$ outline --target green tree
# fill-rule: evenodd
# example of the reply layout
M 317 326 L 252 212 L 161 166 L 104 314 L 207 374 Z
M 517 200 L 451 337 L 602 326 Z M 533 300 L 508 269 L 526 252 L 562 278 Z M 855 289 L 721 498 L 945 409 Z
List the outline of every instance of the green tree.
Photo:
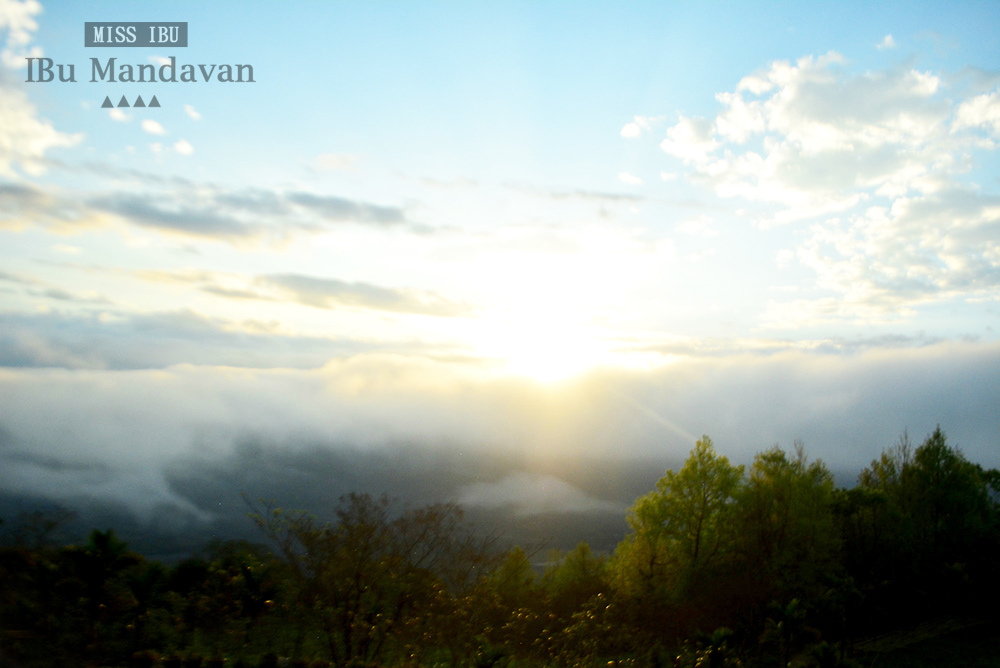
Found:
M 859 474 L 858 482 L 860 486 L 870 489 L 879 490 L 887 493 L 891 491 L 898 490 L 904 470 L 912 463 L 913 453 L 908 434 L 905 430 L 896 446 L 883 450 L 879 459 L 872 461 L 870 465 Z
M 390 499 L 353 494 L 342 498 L 335 523 L 323 523 L 303 512 L 286 513 L 276 508 L 252 515 L 263 531 L 274 540 L 290 568 L 296 583 L 296 604 L 309 614 L 302 615 L 298 632 L 300 638 L 310 617 L 323 638 L 329 658 L 340 665 L 352 662 L 379 662 L 402 651 L 407 642 L 407 631 L 425 627 L 416 621 L 440 609 L 441 597 L 452 597 L 476 580 L 477 574 L 487 568 L 491 541 L 477 538 L 463 523 L 461 510 L 453 504 L 438 504 L 392 516 Z
M 746 484 L 741 491 L 738 507 L 742 557 L 757 585 L 764 588 L 758 593 L 770 599 L 788 599 L 808 593 L 825 575 L 835 572 L 839 542 L 833 518 L 833 477 L 821 461 L 809 463 L 801 443 L 796 443 L 794 457 L 776 446 L 755 456 Z
M 976 534 L 988 521 L 996 499 L 991 499 L 991 481 L 994 474 L 967 460 L 959 449 L 949 446 L 945 435 L 939 426 L 912 454 L 905 433 L 898 445 L 886 451 L 859 475 L 859 486 L 884 492 L 894 506 L 917 533 L 912 539 L 937 551 L 963 542 L 964 537 Z
M 1000 539 L 994 482 L 996 474 L 968 461 L 959 449 L 949 445 L 943 431 L 938 426 L 912 454 L 905 434 L 898 445 L 886 451 L 860 474 L 857 501 L 867 494 L 867 503 L 850 508 L 843 521 L 847 529 L 865 527 L 865 531 L 844 531 L 846 562 L 856 578 L 869 589 L 877 608 L 884 606 L 886 611 L 920 615 L 920 610 L 943 605 L 961 605 L 979 598 L 981 587 L 988 581 L 1000 586 L 993 574 L 999 564 L 995 556 Z
M 983 478 L 982 469 L 967 461 L 959 449 L 948 446 L 945 435 L 939 426 L 915 452 L 912 465 L 906 469 L 903 484 L 912 488 L 911 492 L 919 540 L 928 548 L 930 558 L 936 560 L 951 560 L 962 557 L 982 536 L 987 524 L 990 506 L 986 482 Z
M 710 439 L 706 436 L 697 442 L 682 467 L 676 471 L 667 471 L 651 492 L 637 499 L 627 518 L 631 531 L 616 548 L 609 561 L 610 598 L 618 621 L 628 625 L 637 646 L 654 647 L 664 638 L 683 637 L 700 628 L 714 628 L 728 623 L 732 610 L 725 600 L 725 579 L 738 545 L 733 519 L 743 483 L 743 467 L 732 465 L 725 456 L 717 454 Z M 599 620 L 608 617 L 602 613 L 593 618 Z
M 696 584 L 700 574 L 734 546 L 732 515 L 743 477 L 743 467 L 731 465 L 725 456 L 717 454 L 709 437 L 704 435 L 695 445 L 684 464 L 677 472 L 670 470 L 657 482 L 655 489 L 637 500 L 629 514 L 628 521 L 632 531 L 631 541 L 625 543 L 626 550 L 636 554 L 618 562 L 629 569 L 651 590 L 657 590 L 667 578 L 688 587 Z
M 552 607 L 556 614 L 567 615 L 581 609 L 586 602 L 597 595 L 608 591 L 607 559 L 603 556 L 595 554 L 587 543 L 581 542 L 574 548 L 564 554 L 554 553 L 549 556 L 549 564 L 542 576 L 541 584 L 551 602 Z

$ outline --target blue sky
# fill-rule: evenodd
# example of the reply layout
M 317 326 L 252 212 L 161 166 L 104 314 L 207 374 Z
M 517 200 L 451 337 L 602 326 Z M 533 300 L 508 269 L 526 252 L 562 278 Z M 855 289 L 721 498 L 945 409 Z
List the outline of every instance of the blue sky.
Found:
M 0 483 L 9 491 L 115 499 L 137 495 L 205 514 L 168 484 L 164 467 L 195 451 L 227 452 L 248 433 L 290 446 L 304 441 L 390 449 L 402 442 L 479 451 L 510 449 L 548 457 L 677 455 L 704 432 L 735 458 L 801 438 L 815 455 L 845 468 L 862 466 L 907 428 L 918 437 L 938 424 L 975 459 L 996 466 L 1000 377 L 1000 50 L 996 3 L 271 3 L 45 3 L 0 1 L 0 94 L 0 388 L 10 413 L 0 417 L 8 451 L 21 454 Z M 255 83 L 91 83 L 89 58 L 126 63 L 253 64 Z M 85 49 L 84 21 L 188 21 L 189 47 Z M 78 83 L 25 83 L 28 55 L 76 65 Z M 98 480 L 43 465 L 53 461 L 100 462 L 114 473 Z M 161 101 L 160 109 L 101 109 L 101 100 L 140 95 Z

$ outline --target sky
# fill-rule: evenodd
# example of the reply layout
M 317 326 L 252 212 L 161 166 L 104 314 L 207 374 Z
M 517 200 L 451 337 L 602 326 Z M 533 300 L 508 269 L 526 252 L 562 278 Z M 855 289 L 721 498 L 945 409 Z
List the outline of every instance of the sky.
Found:
M 240 494 L 272 496 L 317 511 L 348 491 L 386 492 L 416 503 L 443 500 L 551 525 L 591 516 L 623 518 L 629 504 L 707 433 L 731 460 L 748 464 L 755 452 L 800 441 L 845 483 L 905 431 L 917 444 L 938 425 L 974 462 L 1000 467 L 1000 35 L 997 3 L 410 3 L 85 3 L 0 0 L 0 501 L 15 509 L 45 500 L 79 508 L 102 508 L 137 527 L 218 532 L 240 514 Z M 188 46 L 84 47 L 87 22 L 187 22 Z M 199 81 L 112 82 L 92 72 L 111 58 L 116 69 L 191 65 Z M 220 82 L 218 70 L 250 64 L 254 81 Z M 38 81 L 40 58 L 52 59 L 54 81 Z

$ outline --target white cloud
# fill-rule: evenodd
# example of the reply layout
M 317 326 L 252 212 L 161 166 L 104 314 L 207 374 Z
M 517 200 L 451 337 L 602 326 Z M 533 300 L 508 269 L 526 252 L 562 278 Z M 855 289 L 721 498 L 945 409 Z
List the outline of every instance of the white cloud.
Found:
M 131 120 L 131 117 L 125 112 L 118 108 L 111 108 L 108 113 L 111 119 L 117 122 L 127 122 Z
M 15 176 L 14 167 L 18 166 L 32 174 L 38 174 L 44 170 L 43 158 L 46 152 L 52 148 L 73 146 L 82 141 L 84 134 L 69 135 L 58 131 L 48 122 L 37 117 L 35 108 L 20 90 L 0 85 L 0 175 Z
M 773 89 L 774 83 L 768 79 L 753 75 L 743 77 L 737 86 L 737 91 L 748 91 L 755 95 L 760 95 Z
M 716 256 L 717 252 L 715 248 L 708 248 L 703 250 L 697 251 L 689 254 L 684 258 L 693 265 L 712 258 Z M 713 306 L 713 311 L 717 308 Z
M 682 118 L 668 130 L 663 149 L 694 167 L 697 178 L 720 195 L 780 205 L 770 221 L 780 223 L 845 211 L 878 195 L 892 197 L 914 192 L 932 192 L 942 186 L 940 175 L 955 165 L 956 144 L 947 131 L 950 104 L 939 96 L 940 79 L 930 73 L 901 69 L 850 76 L 838 68 L 844 59 L 837 53 L 803 58 L 794 64 L 782 61 L 773 63 L 765 73 L 742 79 L 736 92 L 716 95 L 722 109 L 715 119 Z
M 148 57 L 149 61 L 155 64 L 160 66 L 169 65 L 171 61 L 168 57 L 154 55 Z
M 0 175 L 15 177 L 15 167 L 19 167 L 31 174 L 37 174 L 44 170 L 43 159 L 47 151 L 53 148 L 73 146 L 83 140 L 83 134 L 69 135 L 58 131 L 48 122 L 37 117 L 36 110 L 22 90 L 6 83 L 6 77 L 0 77 Z M 19 2 L 12 0 L 1 0 L 0 5 L 0 33 L 6 32 L 6 39 L 0 52 L 0 59 L 8 68 L 20 68 L 25 66 L 25 57 L 39 57 L 43 53 L 39 47 L 30 45 L 37 24 L 33 17 L 42 11 L 41 4 L 34 0 Z
M 619 181 L 626 184 L 631 185 L 639 185 L 643 183 L 642 179 L 627 172 L 621 172 L 618 176 Z
M 313 167 L 318 170 L 323 171 L 332 171 L 353 170 L 357 162 L 357 156 L 349 154 L 329 153 L 318 155 L 313 162 Z
M 144 119 L 141 125 L 143 130 L 148 133 L 156 135 L 164 135 L 168 133 L 163 126 L 157 121 L 150 119 Z
M 193 146 L 189 142 L 184 139 L 181 139 L 173 145 L 174 150 L 178 153 L 185 156 L 193 154 L 194 150 Z
M 619 134 L 624 138 L 638 138 L 643 132 L 648 131 L 657 123 L 662 121 L 663 117 L 645 117 L 636 115 L 632 121 L 624 125 Z
M 727 108 L 716 118 L 716 130 L 722 137 L 738 143 L 744 143 L 752 135 L 762 133 L 765 129 L 765 120 L 763 114 L 762 103 L 758 101 L 745 101 L 741 93 L 719 93 L 715 98 Z
M 931 431 L 938 422 L 970 458 L 990 468 L 1000 464 L 995 442 L 1000 416 L 990 403 L 1000 363 L 1000 346 L 993 344 L 937 344 L 914 349 L 847 354 L 830 341 L 827 354 L 794 352 L 680 359 L 670 367 L 638 373 L 602 373 L 577 381 L 552 410 L 554 395 L 533 385 L 510 380 L 489 382 L 460 375 L 447 362 L 371 354 L 336 360 L 321 369 L 258 369 L 181 364 L 160 369 L 116 370 L 3 368 L 0 372 L 0 392 L 7 401 L 2 426 L 15 447 L 30 457 L 13 458 L 10 446 L 1 452 L 0 487 L 39 491 L 64 499 L 77 494 L 140 503 L 180 501 L 178 488 L 163 484 L 165 471 L 175 470 L 179 459 L 196 453 L 220 461 L 248 434 L 289 449 L 378 452 L 404 465 L 408 454 L 449 443 L 468 461 L 484 453 L 519 453 L 526 466 L 444 491 L 459 502 L 481 508 L 511 507 L 523 516 L 541 512 L 615 512 L 615 505 L 571 474 L 572 463 L 602 456 L 622 469 L 607 471 L 612 476 L 623 474 L 630 462 L 684 458 L 694 439 L 676 432 L 708 433 L 722 453 L 743 464 L 764 446 L 804 438 L 809 454 L 835 468 L 859 469 L 908 426 L 912 435 Z M 34 462 L 90 462 L 107 476 L 96 482 L 78 467 L 30 465 Z M 530 464 L 548 459 L 561 466 L 556 470 Z M 28 473 L 47 476 L 45 480 L 27 480 Z
M 709 238 L 718 236 L 718 232 L 712 225 L 713 221 L 712 218 L 706 215 L 701 215 L 699 217 L 685 220 L 677 224 L 676 229 L 680 233 L 693 236 L 697 236 Z
M 952 130 L 957 131 L 968 128 L 984 127 L 990 130 L 995 139 L 1000 139 L 1000 93 L 994 92 L 977 96 L 960 104 L 956 112 Z
M 797 251 L 798 259 L 816 273 L 818 287 L 836 295 L 786 304 L 772 303 L 763 319 L 768 326 L 785 327 L 846 321 L 861 324 L 897 322 L 913 315 L 922 304 L 958 297 L 1000 296 L 1000 199 L 965 190 L 950 190 L 932 195 L 896 199 L 890 207 L 873 207 L 844 221 L 834 218 L 812 226 L 809 237 Z M 784 254 L 780 259 L 786 261 L 791 258 Z
M 897 44 L 892 35 L 891 34 L 887 34 L 880 43 L 875 46 L 879 50 L 883 50 L 896 48 Z
M 641 129 L 635 122 L 630 122 L 623 126 L 619 134 L 624 138 L 635 138 L 641 136 Z
M 758 227 L 809 221 L 810 229 L 793 255 L 816 273 L 812 295 L 791 303 L 773 302 L 762 319 L 766 326 L 843 321 L 858 323 L 896 321 L 913 315 L 920 306 L 935 301 L 1000 294 L 999 199 L 962 182 L 976 150 L 996 150 L 1000 136 L 1000 92 L 993 90 L 964 100 L 945 95 L 939 75 L 905 67 L 852 74 L 841 54 L 834 53 L 771 63 L 765 70 L 742 78 L 735 91 L 718 93 L 719 112 L 712 118 L 679 117 L 660 147 L 686 164 L 690 181 L 704 186 L 722 198 L 738 198 L 755 203 Z M 792 257 L 784 251 L 777 260 L 786 267 Z M 696 231 L 686 220 L 677 230 Z
M 709 120 L 702 118 L 686 118 L 682 116 L 677 124 L 667 130 L 667 137 L 660 145 L 664 151 L 681 159 L 686 163 L 702 163 L 706 162 L 710 154 L 721 145 L 714 137 L 714 124 Z
M 184 107 L 184 111 L 191 119 L 196 121 L 201 120 L 202 116 L 192 105 L 186 104 Z
M 27 0 L 20 2 L 13 0 L 1 0 L 0 5 L 0 31 L 6 29 L 8 33 L 6 42 L 3 49 L 0 53 L 0 59 L 6 67 L 13 69 L 25 67 L 25 57 L 38 57 L 42 56 L 42 50 L 37 46 L 28 47 L 38 26 L 33 17 L 42 12 L 42 5 L 36 0 Z
M 661 180 L 665 182 L 670 182 L 675 180 L 678 178 L 678 174 L 674 172 L 661 171 L 660 176 Z
M 163 147 L 161 143 L 157 142 L 150 144 L 149 146 L 152 152 L 156 153 L 160 153 L 162 151 Z
M 543 513 L 562 513 L 625 512 L 621 505 L 592 497 L 570 484 L 551 475 L 523 472 L 509 475 L 498 482 L 478 482 L 467 485 L 459 490 L 457 502 L 466 507 L 496 509 L 513 508 L 518 515 L 531 515 Z

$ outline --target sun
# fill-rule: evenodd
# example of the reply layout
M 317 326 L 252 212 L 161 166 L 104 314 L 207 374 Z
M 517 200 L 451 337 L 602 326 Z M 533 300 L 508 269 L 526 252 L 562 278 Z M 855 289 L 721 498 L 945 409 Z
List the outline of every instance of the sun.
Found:
M 584 225 L 572 228 L 547 228 L 541 231 L 522 226 L 511 230 L 495 250 L 482 251 L 469 262 L 462 287 L 467 302 L 476 306 L 475 314 L 447 326 L 476 356 L 493 361 L 504 372 L 552 384 L 601 367 L 618 367 L 644 363 L 639 352 L 625 352 L 636 317 L 628 305 L 636 287 L 645 285 L 663 269 L 663 249 L 633 238 L 633 231 L 608 232 Z
M 497 362 L 503 373 L 526 377 L 544 383 L 554 383 L 575 377 L 610 362 L 610 352 L 605 344 L 591 329 L 582 324 L 560 321 L 542 314 L 523 314 L 516 318 L 486 319 L 480 321 L 473 345 L 478 354 Z

